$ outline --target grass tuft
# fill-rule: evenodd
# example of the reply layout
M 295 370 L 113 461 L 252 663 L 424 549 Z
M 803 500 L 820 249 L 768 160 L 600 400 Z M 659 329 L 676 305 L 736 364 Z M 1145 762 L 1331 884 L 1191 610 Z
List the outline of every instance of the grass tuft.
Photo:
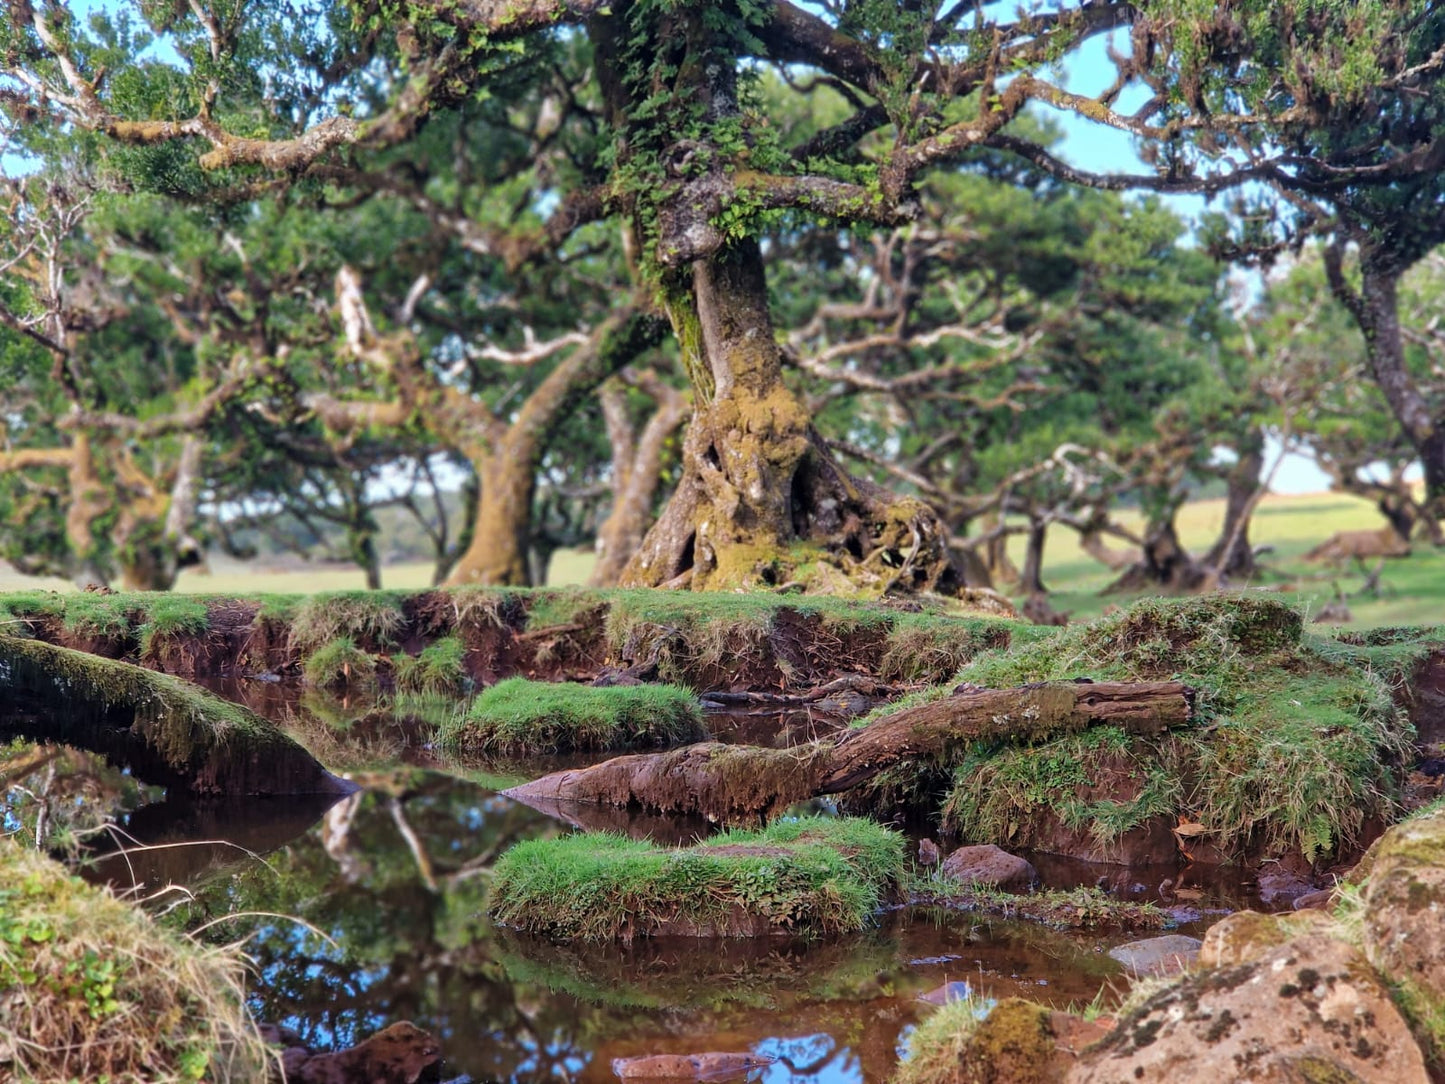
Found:
M 304 676 L 307 683 L 321 688 L 369 683 L 375 679 L 376 662 L 372 655 L 360 649 L 351 637 L 340 637 L 326 643 L 314 651 L 307 659 L 304 666 Z
M 69 875 L 57 864 L 0 837 L 0 1077 L 42 1081 L 110 1081 L 116 1084 L 265 1080 L 270 1055 L 245 1007 L 244 959 L 238 946 L 212 948 L 163 929 L 137 908 Z
M 385 591 L 360 591 L 313 595 L 305 599 L 295 610 L 290 629 L 290 642 L 293 648 L 305 654 L 343 637 L 378 648 L 395 645 L 395 636 L 405 621 L 401 605 L 402 593 Z
M 784 931 L 820 934 L 862 929 L 903 871 L 903 836 L 861 818 L 783 820 L 761 831 L 729 831 L 688 848 L 670 849 L 608 833 L 588 833 L 519 843 L 497 860 L 490 913 L 502 924 L 559 938 L 597 940 L 666 934 L 701 936 L 745 936 Z
M 511 677 L 482 692 L 464 718 L 442 729 L 439 743 L 452 750 L 527 754 L 557 751 L 647 748 L 703 740 L 707 737 L 698 703 L 690 691 L 670 685 L 595 687 L 573 683 L 546 683 Z
M 395 685 L 398 692 L 434 695 L 462 693 L 466 678 L 464 666 L 465 646 L 460 638 L 454 635 L 436 640 L 415 656 L 397 655 L 392 658 Z
M 955 1084 L 966 1079 L 963 1074 L 963 1058 L 979 1025 L 997 1005 L 996 1000 L 971 991 L 967 997 L 947 1002 L 921 1022 L 908 1036 L 905 1056 L 894 1079 L 897 1084 Z

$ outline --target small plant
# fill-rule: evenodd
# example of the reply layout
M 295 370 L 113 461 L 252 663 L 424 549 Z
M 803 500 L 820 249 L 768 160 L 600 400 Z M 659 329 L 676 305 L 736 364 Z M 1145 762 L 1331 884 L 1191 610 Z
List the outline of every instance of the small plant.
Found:
M 460 693 L 466 680 L 464 667 L 465 647 L 461 639 L 454 635 L 439 639 L 414 656 L 397 655 L 392 658 L 394 684 L 399 692 L 436 695 Z
M 668 685 L 594 687 L 571 683 L 540 683 L 512 677 L 486 690 L 476 700 L 463 720 L 439 734 L 442 745 L 455 750 L 524 753 L 654 747 L 705 739 L 706 735 L 698 702 L 688 690 Z
M 304 666 L 304 678 L 310 684 L 323 689 L 341 685 L 357 685 L 371 683 L 375 677 L 376 663 L 373 656 L 359 648 L 351 637 L 342 637 L 327 642 L 308 657 Z
M 153 1081 L 164 1084 L 203 1080 L 260 1080 L 266 1077 L 269 1054 L 247 1011 L 244 993 L 244 960 L 238 947 L 214 949 L 161 928 L 141 910 L 71 876 L 50 860 L 0 837 L 0 988 L 13 993 L 0 1020 L 0 1072 L 20 1080 Z

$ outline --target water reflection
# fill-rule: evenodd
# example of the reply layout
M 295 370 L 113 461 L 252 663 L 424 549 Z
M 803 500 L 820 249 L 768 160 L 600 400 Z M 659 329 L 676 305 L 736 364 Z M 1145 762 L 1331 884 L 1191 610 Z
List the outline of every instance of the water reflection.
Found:
M 597 946 L 555 944 L 493 927 L 486 914 L 490 872 L 497 857 L 516 841 L 600 826 L 653 837 L 660 845 L 688 842 L 709 830 L 708 825 L 597 810 L 541 810 L 502 798 L 496 789 L 537 762 L 440 770 L 420 733 L 374 707 L 321 720 L 284 689 L 256 684 L 252 703 L 314 742 L 329 741 L 328 768 L 346 767 L 365 789 L 333 804 L 280 800 L 215 803 L 151 801 L 123 776 L 105 776 L 115 814 L 129 835 L 158 848 L 122 857 L 110 843 L 97 847 L 91 875 L 126 885 L 175 883 L 192 895 L 161 918 L 221 943 L 245 938 L 257 966 L 252 1002 L 259 1019 L 293 1028 L 307 1046 L 320 1051 L 349 1047 L 398 1020 L 410 1020 L 441 1039 L 444 1079 L 466 1073 L 478 1081 L 613 1081 L 614 1057 L 747 1050 L 779 1059 L 762 1073 L 763 1081 L 865 1084 L 891 1077 L 902 1037 L 930 1008 L 919 997 L 947 982 L 963 981 L 987 997 L 1023 995 L 1057 1005 L 1089 1003 L 1106 983 L 1124 984 L 1106 950 L 1126 937 L 1071 936 L 1027 924 L 938 909 L 900 908 L 883 914 L 874 929 L 849 937 L 812 941 L 781 938 L 736 942 L 661 939 Z

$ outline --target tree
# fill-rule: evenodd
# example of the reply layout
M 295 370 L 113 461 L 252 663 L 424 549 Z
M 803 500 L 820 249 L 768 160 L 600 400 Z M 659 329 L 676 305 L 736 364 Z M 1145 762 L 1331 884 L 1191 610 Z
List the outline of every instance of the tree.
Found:
M 1332 5 L 1305 0 L 1234 0 L 1206 6 L 1187 0 L 1157 0 L 1138 5 L 1131 27 L 1132 52 L 1117 57 L 1120 78 L 1096 99 L 1059 94 L 1054 102 L 1139 137 L 1155 173 L 1103 175 L 1075 169 L 1036 145 L 1002 139 L 1010 148 L 1059 177 L 1094 186 L 1232 194 L 1229 213 L 1216 216 L 1209 240 L 1220 253 L 1265 260 L 1314 236 L 1325 239 L 1325 264 L 1331 288 L 1365 335 L 1368 370 L 1424 466 L 1428 501 L 1435 519 L 1445 507 L 1445 430 L 1439 402 L 1412 376 L 1399 323 L 1400 276 L 1445 240 L 1445 144 L 1438 121 L 1445 98 L 1445 10 L 1427 0 L 1374 0 Z M 1120 94 L 1129 86 L 1142 86 L 1150 96 L 1142 107 L 1128 114 L 1117 109 Z
M 896 225 L 914 211 L 914 179 L 1001 133 L 1032 99 L 1050 97 L 1044 66 L 1083 38 L 1120 23 L 1132 9 L 1123 4 L 1093 4 L 993 25 L 960 6 L 938 14 L 906 5 L 865 4 L 813 14 L 789 3 L 698 5 L 642 0 L 608 8 L 589 0 L 557 4 L 483 4 L 461 9 L 415 2 L 395 12 L 367 7 L 321 17 L 265 6 L 234 12 L 205 6 L 151 16 L 179 62 L 139 56 L 144 45 L 127 24 L 101 16 L 85 27 L 61 8 L 12 10 L 7 41 L 11 117 L 55 130 L 67 124 L 202 173 L 191 198 L 214 202 L 225 192 L 281 192 L 324 180 L 352 198 L 372 186 L 407 193 L 462 238 L 517 268 L 551 255 L 588 223 L 611 217 L 626 229 L 635 274 L 667 312 L 692 387 L 693 409 L 677 491 L 626 573 L 631 583 L 689 583 L 695 587 L 783 580 L 819 561 L 874 589 L 952 586 L 946 531 L 926 504 L 892 495 L 842 471 L 783 378 L 758 236 L 775 219 Z M 558 92 L 530 118 L 537 133 L 547 111 L 568 152 L 518 180 L 513 192 L 525 212 L 491 223 L 406 181 L 403 152 L 483 87 L 500 96 L 551 67 Z M 757 60 L 787 72 L 809 68 L 838 88 L 850 112 L 834 126 L 789 149 L 774 138 L 756 84 Z M 263 53 L 257 28 L 265 21 L 272 40 L 298 43 L 285 59 Z M 464 558 L 458 574 L 494 575 Z

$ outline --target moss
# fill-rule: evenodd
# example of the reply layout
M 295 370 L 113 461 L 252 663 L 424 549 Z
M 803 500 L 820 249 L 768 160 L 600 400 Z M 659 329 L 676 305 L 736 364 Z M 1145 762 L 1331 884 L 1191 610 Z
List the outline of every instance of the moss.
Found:
M 326 776 L 305 751 L 266 719 L 169 675 L 39 642 L 0 636 L 0 695 L 15 705 L 31 705 L 42 723 L 31 729 L 30 737 L 70 744 L 119 758 L 133 768 L 138 778 L 164 785 L 178 784 L 205 792 L 234 793 L 274 792 L 294 783 L 301 789 Z
M 998 1003 L 992 999 L 973 996 L 948 1002 L 927 1017 L 908 1037 L 905 1057 L 898 1069 L 895 1084 L 960 1084 L 965 1080 L 964 1055 L 980 1022 Z
M 304 664 L 303 672 L 306 682 L 323 689 L 343 685 L 365 685 L 375 680 L 376 660 L 371 654 L 360 649 L 351 637 L 340 637 L 326 642 L 309 655 Z
M 243 985 L 245 961 L 239 945 L 217 950 L 164 930 L 138 909 L 70 875 L 51 861 L 0 837 L 0 988 L 14 994 L 0 1018 L 0 1076 L 34 1080 L 188 1081 L 265 1079 L 268 1059 L 266 1048 L 246 1010 Z
M 1342 645 L 1303 635 L 1299 615 L 1279 601 L 1262 597 L 1224 595 L 1182 600 L 1149 599 L 1111 617 L 1009 650 L 987 652 L 960 671 L 959 679 L 993 687 L 1083 677 L 1101 680 L 1180 680 L 1196 688 L 1196 728 L 1176 732 L 1154 751 L 1142 744 L 1128 755 L 1143 774 L 1136 807 L 1103 809 L 1105 831 L 1125 829 L 1175 800 L 1179 811 L 1208 827 L 1211 841 L 1228 851 L 1254 846 L 1269 854 L 1297 849 L 1311 859 L 1352 844 L 1370 817 L 1391 818 L 1396 808 L 1396 770 L 1410 748 L 1411 728 L 1392 698 L 1386 678 Z M 960 825 L 1021 826 L 1045 807 L 1070 824 L 1085 821 L 1064 779 L 1047 780 L 1027 759 L 1062 765 L 1078 753 L 1074 738 L 1060 738 L 1022 753 L 1002 748 L 973 750 L 969 764 L 958 776 L 948 805 Z M 1015 786 L 1009 798 L 990 790 L 980 770 Z M 1017 761 L 987 767 L 994 758 Z M 1157 755 L 1157 771 L 1147 765 Z
M 1021 894 L 981 885 L 966 885 L 933 876 L 916 878 L 908 887 L 909 899 L 916 904 L 992 914 L 1006 918 L 1035 922 L 1056 930 L 1119 930 L 1136 931 L 1159 930 L 1172 926 L 1173 920 L 1155 904 L 1120 900 L 1097 888 L 1086 886 L 1069 889 L 1053 889 Z
M 392 658 L 393 678 L 397 690 L 404 693 L 435 694 L 460 693 L 466 682 L 464 663 L 465 647 L 461 639 L 454 635 L 436 640 L 414 656 L 398 655 Z
M 988 1084 L 1012 1081 L 1044 1081 L 1052 1078 L 1051 1067 L 1056 1055 L 1056 1044 L 1050 1025 L 1051 1010 L 1043 1006 L 1018 998 L 1010 998 L 994 1004 L 969 998 L 946 1005 L 924 1022 L 909 1039 L 908 1058 L 899 1069 L 898 1084 Z
M 706 738 L 700 707 L 690 691 L 669 685 L 595 687 L 573 683 L 542 683 L 512 677 L 484 691 L 474 702 L 464 718 L 445 726 L 439 736 L 442 746 L 454 750 L 525 753 L 658 747 Z
M 1072 831 L 1087 832 L 1100 847 L 1108 847 L 1128 832 L 1146 825 L 1152 818 L 1180 808 L 1184 787 L 1172 742 L 1137 740 L 1118 728 L 1100 727 L 1034 746 L 976 747 L 956 770 L 955 781 L 943 809 L 943 826 L 963 837 L 1026 847 L 1045 842 L 1053 829 L 1053 819 Z
M 490 912 L 502 924 L 559 938 L 598 940 L 664 933 L 699 936 L 740 936 L 786 931 L 817 934 L 862 928 L 903 870 L 903 837 L 864 819 L 806 819 L 781 821 L 759 832 L 727 832 L 688 848 L 669 849 L 611 834 L 588 833 L 518 844 L 497 860 Z

